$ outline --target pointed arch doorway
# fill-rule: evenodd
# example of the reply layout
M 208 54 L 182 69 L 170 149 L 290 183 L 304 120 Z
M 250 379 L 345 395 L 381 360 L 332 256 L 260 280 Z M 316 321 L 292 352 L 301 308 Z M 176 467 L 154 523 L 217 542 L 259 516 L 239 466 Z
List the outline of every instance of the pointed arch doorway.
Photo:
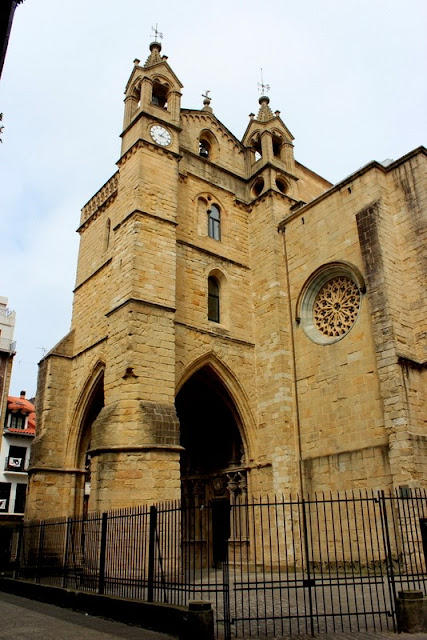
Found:
M 77 451 L 77 466 L 85 471 L 83 476 L 78 480 L 80 485 L 77 489 L 76 496 L 76 513 L 83 513 L 85 516 L 91 508 L 90 502 L 91 484 L 91 457 L 90 453 L 92 436 L 92 426 L 104 405 L 104 373 L 103 368 L 98 374 L 91 388 L 86 401 L 81 421 L 80 436 Z
M 221 379 L 211 366 L 206 365 L 193 374 L 180 390 L 176 398 L 176 408 L 180 423 L 180 443 L 184 450 L 181 456 L 181 487 L 183 503 L 191 507 L 209 507 L 210 523 L 203 525 L 209 549 L 200 556 L 211 559 L 207 562 L 215 565 L 223 561 L 227 555 L 228 542 L 233 535 L 233 518 L 230 513 L 232 506 L 245 499 L 247 484 L 242 424 L 235 404 Z

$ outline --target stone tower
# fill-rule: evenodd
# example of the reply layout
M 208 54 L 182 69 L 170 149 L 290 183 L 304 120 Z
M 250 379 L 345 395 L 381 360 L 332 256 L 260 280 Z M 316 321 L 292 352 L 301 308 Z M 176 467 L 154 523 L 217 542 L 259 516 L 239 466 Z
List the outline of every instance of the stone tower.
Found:
M 83 208 L 79 227 L 80 243 L 71 331 L 41 362 L 38 391 L 38 434 L 33 448 L 27 517 L 45 517 L 173 499 L 232 501 L 249 492 L 264 493 L 362 487 L 380 488 L 425 482 L 427 449 L 421 407 L 424 370 L 420 342 L 422 330 L 400 331 L 400 344 L 407 340 L 405 367 L 411 369 L 411 381 L 402 378 L 394 339 L 379 341 L 379 305 L 369 248 L 375 240 L 384 256 L 400 242 L 392 225 L 376 239 L 368 234 L 372 203 L 384 201 L 410 237 L 425 197 L 425 149 L 386 167 L 373 162 L 335 187 L 294 159 L 293 137 L 277 110 L 272 112 L 267 95 L 261 97 L 241 142 L 216 118 L 207 94 L 201 109 L 181 108 L 181 84 L 155 41 L 144 66 L 136 59 L 126 88 L 121 154 L 117 171 Z M 408 261 L 402 263 L 401 280 L 412 278 L 407 305 L 421 298 L 420 244 L 411 237 Z M 399 471 L 395 455 L 403 439 L 408 445 L 407 455 L 418 462 Z M 401 398 L 391 419 L 388 394 Z M 384 379 L 384 357 L 391 369 L 394 387 Z M 411 168 L 412 179 L 402 183 L 402 166 Z M 400 305 L 383 303 L 391 318 Z M 395 290 L 383 289 L 383 296 L 395 296 Z M 398 324 L 389 321 L 389 337 Z M 404 407 L 404 384 L 409 402 Z

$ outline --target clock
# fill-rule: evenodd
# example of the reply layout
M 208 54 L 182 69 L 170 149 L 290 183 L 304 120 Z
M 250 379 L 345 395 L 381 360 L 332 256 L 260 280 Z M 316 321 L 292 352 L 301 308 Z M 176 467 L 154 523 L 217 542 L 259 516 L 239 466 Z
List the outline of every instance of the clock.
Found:
M 160 125 L 153 125 L 150 129 L 150 134 L 152 138 L 155 143 L 161 146 L 168 146 L 171 144 L 172 138 L 171 134 L 167 129 Z

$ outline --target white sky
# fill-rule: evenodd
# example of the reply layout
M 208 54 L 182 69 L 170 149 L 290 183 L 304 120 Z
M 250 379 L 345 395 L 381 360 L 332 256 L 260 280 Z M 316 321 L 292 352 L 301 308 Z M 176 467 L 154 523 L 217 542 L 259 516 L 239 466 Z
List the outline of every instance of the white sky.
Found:
M 202 108 L 201 93 L 210 88 L 214 113 L 239 139 L 247 126 L 249 112 L 257 112 L 261 66 L 264 71 L 264 81 L 270 85 L 271 109 L 278 110 L 295 138 L 295 155 L 299 161 L 335 183 L 371 160 L 395 159 L 426 142 L 427 118 L 426 47 L 427 7 L 426 0 L 281 0 L 263 3 L 258 0 L 193 0 L 150 2 L 139 0 L 27 0 L 17 8 L 0 86 L 0 109 L 4 114 L 3 143 L 0 147 L 0 294 L 9 298 L 9 307 L 17 311 L 16 331 L 17 349 L 10 393 L 15 395 L 25 388 L 28 397 L 36 393 L 38 359 L 69 331 L 78 245 L 77 227 L 81 208 L 115 171 L 120 148 L 124 88 L 136 58 L 146 61 L 152 26 L 157 22 L 163 34 L 163 52 L 184 86 L 182 107 Z

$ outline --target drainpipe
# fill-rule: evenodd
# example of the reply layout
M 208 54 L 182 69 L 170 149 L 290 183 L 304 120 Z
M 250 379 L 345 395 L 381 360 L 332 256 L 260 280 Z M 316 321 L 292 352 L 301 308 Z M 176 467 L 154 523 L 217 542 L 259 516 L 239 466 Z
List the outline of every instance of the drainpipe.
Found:
M 283 253 L 285 261 L 285 267 L 288 296 L 287 295 L 288 303 L 289 323 L 291 342 L 292 361 L 293 397 L 295 405 L 295 411 L 296 415 L 295 424 L 295 442 L 297 454 L 297 462 L 298 468 L 297 473 L 300 497 L 303 498 L 304 493 L 303 468 L 301 438 L 301 425 L 298 391 L 295 345 L 293 321 L 292 306 L 290 292 L 290 283 L 289 270 L 286 241 L 286 232 L 285 228 L 280 228 L 279 231 L 282 235 L 283 241 Z

